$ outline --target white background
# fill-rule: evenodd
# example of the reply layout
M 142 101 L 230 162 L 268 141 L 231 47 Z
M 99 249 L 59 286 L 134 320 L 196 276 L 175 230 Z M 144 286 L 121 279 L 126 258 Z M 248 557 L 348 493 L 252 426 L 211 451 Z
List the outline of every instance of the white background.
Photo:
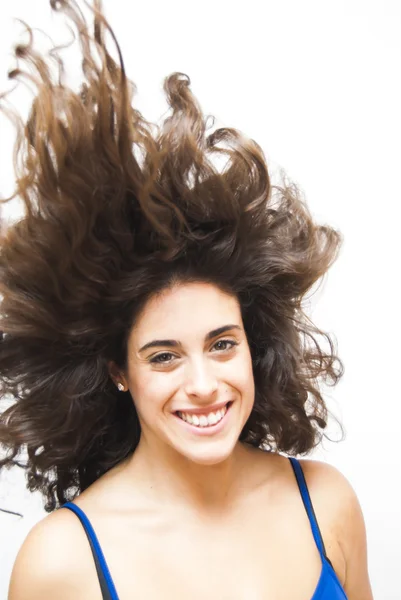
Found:
M 206 114 L 216 115 L 216 126 L 236 127 L 257 141 L 265 151 L 272 173 L 280 166 L 300 185 L 317 220 L 338 227 L 346 238 L 339 258 L 310 304 L 316 324 L 335 335 L 340 356 L 345 364 L 345 374 L 337 388 L 327 390 L 328 405 L 342 420 L 348 437 L 340 444 L 327 442 L 314 456 L 336 465 L 351 482 L 360 500 L 365 517 L 368 539 L 369 569 L 375 600 L 400 600 L 399 571 L 401 563 L 400 472 L 398 453 L 401 415 L 399 325 L 400 232 L 401 90 L 401 5 L 395 0 L 341 0 L 211 1 L 128 2 L 124 0 L 104 0 L 105 11 L 121 45 L 128 75 L 138 85 L 137 106 L 147 119 L 157 121 L 167 110 L 162 90 L 163 77 L 176 70 L 190 75 L 191 87 Z M 0 600 L 5 599 L 13 561 L 24 538 L 34 523 L 44 516 L 40 498 L 26 493 L 21 472 L 2 473 L 0 480 L 0 507 L 22 512 L 23 519 L 0 512 Z M 15 64 L 11 54 L 12 43 L 25 38 L 15 16 L 50 34 L 57 43 L 70 38 L 61 16 L 51 15 L 48 0 L 16 0 L 0 3 L 0 89 L 9 88 L 5 73 Z M 5 119 L 0 120 L 0 194 L 10 194 L 13 188 L 11 154 L 14 131 Z M 26 113 L 31 94 L 14 94 L 21 114 Z M 79 57 L 76 49 L 68 54 L 72 77 L 77 77 Z M 39 34 L 38 47 L 47 42 Z

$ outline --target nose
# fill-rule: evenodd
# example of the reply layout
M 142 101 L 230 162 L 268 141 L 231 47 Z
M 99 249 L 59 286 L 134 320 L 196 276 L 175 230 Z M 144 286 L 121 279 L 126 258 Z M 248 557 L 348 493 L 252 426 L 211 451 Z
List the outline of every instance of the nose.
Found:
M 207 361 L 200 359 L 201 360 L 195 361 L 188 365 L 185 384 L 185 391 L 188 396 L 192 396 L 202 400 L 210 400 L 216 392 L 218 388 L 218 380 L 211 366 L 207 364 Z

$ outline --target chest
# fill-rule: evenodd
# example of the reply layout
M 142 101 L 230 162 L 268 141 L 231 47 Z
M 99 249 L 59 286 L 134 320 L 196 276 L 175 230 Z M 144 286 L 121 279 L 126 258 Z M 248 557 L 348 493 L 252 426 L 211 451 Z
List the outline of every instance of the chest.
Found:
M 271 506 L 269 511 L 255 509 L 236 512 L 229 518 L 214 518 L 206 522 L 199 520 L 194 521 L 184 515 L 161 519 L 155 515 L 138 515 L 129 521 L 124 520 L 124 526 L 105 527 L 101 520 L 95 527 L 120 600 L 175 600 L 180 597 L 195 600 L 287 600 L 311 600 L 321 573 L 322 564 L 303 505 L 283 502 L 281 506 Z M 100 599 L 99 585 L 90 555 L 91 573 L 87 578 L 86 599 Z M 324 525 L 321 529 L 328 554 L 334 565 L 339 550 L 329 528 Z

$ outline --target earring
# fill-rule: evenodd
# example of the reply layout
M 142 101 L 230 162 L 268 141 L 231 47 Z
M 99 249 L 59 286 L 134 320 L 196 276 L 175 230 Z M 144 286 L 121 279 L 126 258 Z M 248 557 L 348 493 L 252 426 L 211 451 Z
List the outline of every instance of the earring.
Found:
M 120 381 L 117 385 L 117 386 L 120 392 L 121 391 L 125 391 L 125 387 L 124 386 Z

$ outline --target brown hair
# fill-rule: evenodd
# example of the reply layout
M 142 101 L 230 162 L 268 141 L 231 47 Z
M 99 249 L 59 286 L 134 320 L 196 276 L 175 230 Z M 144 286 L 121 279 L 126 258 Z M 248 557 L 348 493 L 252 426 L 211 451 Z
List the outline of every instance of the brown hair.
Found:
M 306 294 L 336 259 L 342 236 L 330 226 L 315 224 L 297 186 L 283 174 L 281 185 L 272 186 L 262 148 L 236 129 L 224 127 L 207 134 L 207 121 L 190 89 L 189 76 L 176 72 L 165 78 L 164 89 L 172 113 L 159 126 L 150 124 L 132 104 L 136 86 L 127 78 L 120 48 L 98 0 L 94 2 L 94 36 L 75 1 L 51 0 L 52 9 L 62 11 L 75 23 L 83 56 L 84 83 L 77 93 L 63 83 L 63 63 L 56 47 L 49 54 L 59 65 L 58 80 L 54 82 L 49 65 L 34 48 L 32 30 L 28 27 L 29 43 L 15 46 L 15 57 L 34 67 L 33 74 L 16 67 L 8 76 L 14 80 L 28 78 L 38 88 L 26 124 L 4 105 L 7 94 L 1 96 L 1 110 L 17 123 L 14 162 L 17 189 L 9 199 L 22 198 L 26 214 L 3 232 L 1 241 L 0 394 L 10 394 L 15 401 L 0 415 L 0 442 L 8 451 L 0 466 L 17 464 L 27 470 L 27 488 L 43 493 L 48 512 L 72 498 L 136 449 L 141 429 L 130 393 L 120 394 L 110 378 L 107 365 L 111 359 L 125 369 L 127 337 L 142 307 L 152 295 L 175 282 L 210 281 L 238 298 L 252 355 L 256 391 L 254 409 L 239 438 L 252 445 L 293 454 L 307 453 L 321 441 L 329 413 L 319 388 L 319 378 L 334 386 L 344 372 L 330 335 L 319 330 L 307 317 L 301 305 Z M 118 63 L 111 57 L 104 39 L 106 32 L 112 36 L 118 53 Z M 211 160 L 220 154 L 228 160 L 219 171 Z M 328 353 L 319 346 L 319 335 L 329 343 Z

